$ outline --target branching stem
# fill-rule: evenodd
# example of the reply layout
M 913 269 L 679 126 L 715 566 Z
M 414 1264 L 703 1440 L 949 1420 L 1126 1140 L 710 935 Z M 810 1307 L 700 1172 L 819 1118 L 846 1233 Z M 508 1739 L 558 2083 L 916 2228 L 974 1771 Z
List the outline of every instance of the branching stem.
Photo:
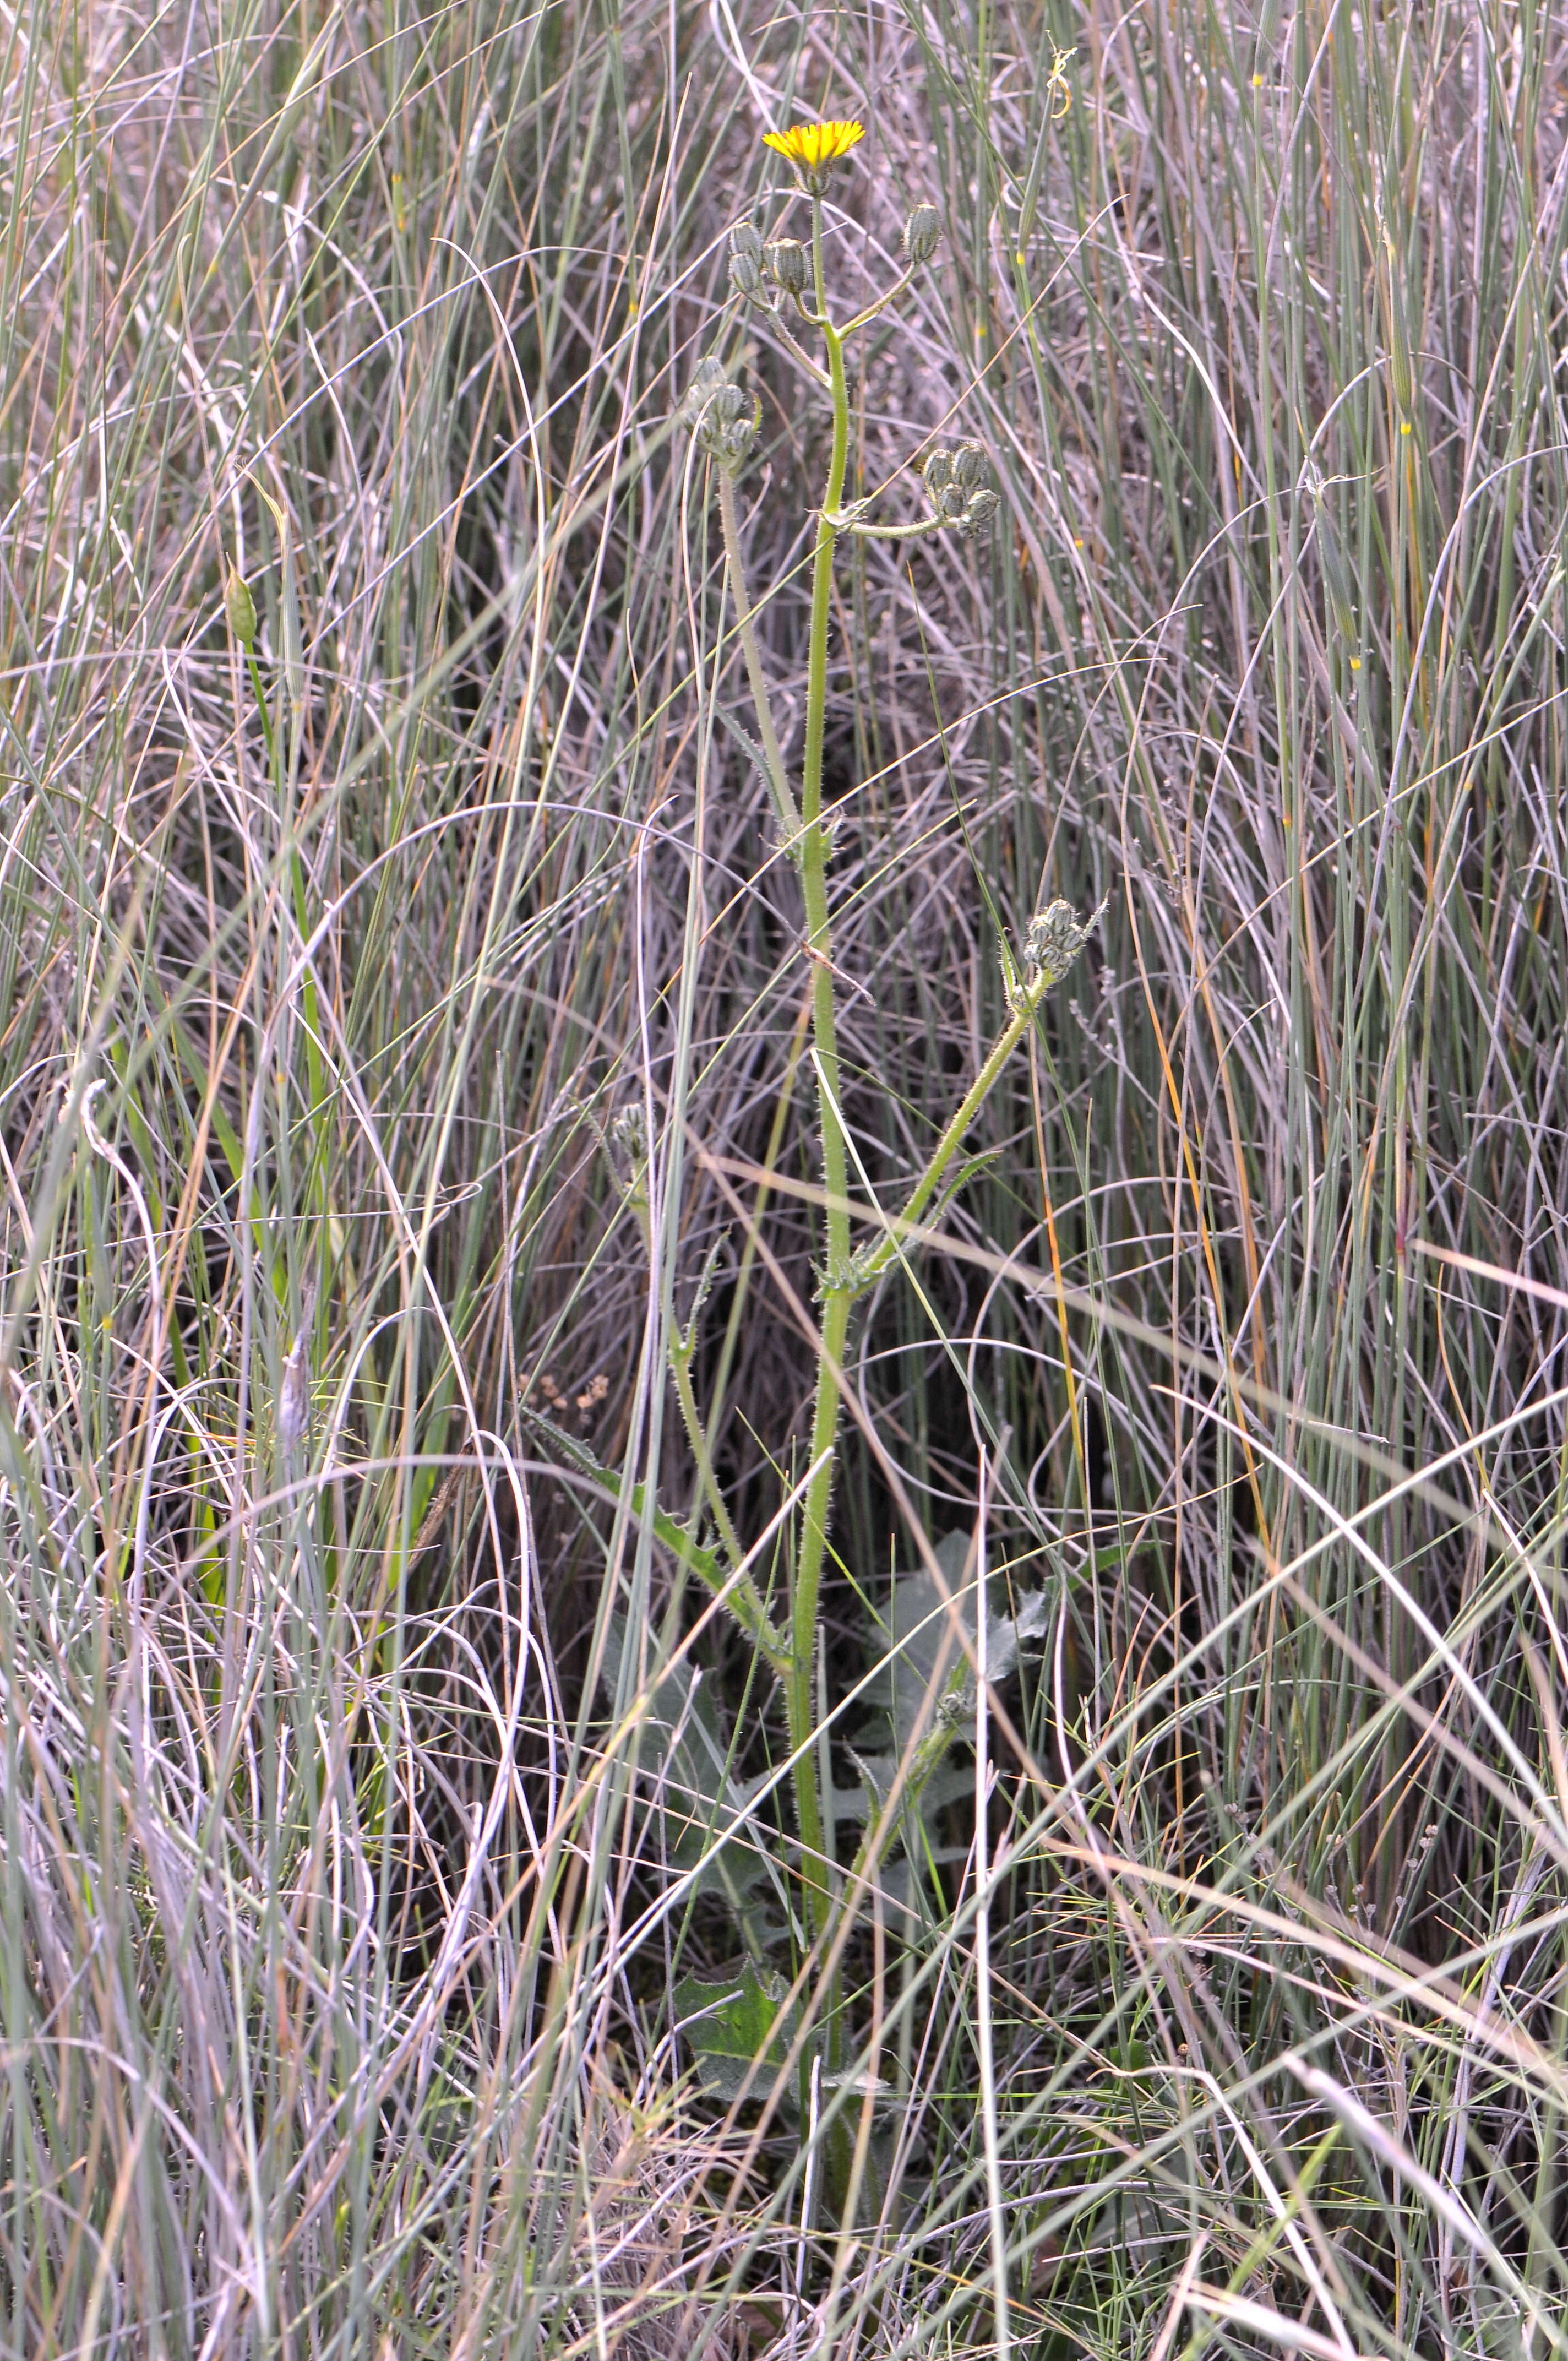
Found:
M 728 570 L 770 787 L 798 868 L 805 907 L 803 951 L 810 962 L 808 994 L 826 1224 L 810 1452 L 785 1633 L 773 1631 L 753 1586 L 735 1589 L 736 1613 L 782 1682 L 784 1695 L 806 1932 L 828 1977 L 822 1997 L 823 2041 L 829 2072 L 837 2066 L 842 2036 L 838 1984 L 846 1912 L 857 1909 L 868 1865 L 878 1856 L 869 1838 L 844 1896 L 835 1892 L 833 1826 L 824 1807 L 819 1625 L 836 1476 L 842 1377 L 853 1304 L 893 1262 L 908 1225 L 916 1224 L 940 1189 L 970 1127 L 1034 1016 L 1052 977 L 1043 967 L 1023 982 L 1003 955 L 1010 1015 L 910 1192 L 900 1220 L 858 1258 L 851 1252 L 849 1140 L 842 1115 L 828 864 L 829 832 L 824 810 L 824 749 L 835 548 L 841 533 L 899 540 L 923 536 L 953 521 L 940 516 L 901 527 L 861 523 L 860 503 L 843 508 L 850 420 L 843 351 L 846 336 L 875 317 L 909 285 L 910 273 L 841 329 L 829 315 L 825 283 L 821 202 L 812 195 L 812 302 L 795 297 L 797 314 L 823 338 L 826 371 L 802 353 L 809 375 L 830 394 L 831 442 L 813 551 L 804 737 L 798 812 L 784 765 L 745 581 L 733 471 L 719 467 L 719 502 Z M 725 1549 L 738 1568 L 743 1564 L 740 1540 L 720 1499 L 690 1375 L 690 1338 L 671 1356 L 675 1386 L 701 1480 Z M 848 2187 L 848 2143 L 835 2132 L 825 2161 L 830 2199 L 841 2204 Z M 948 1741 L 945 1730 L 933 1733 L 914 1772 L 915 1792 Z

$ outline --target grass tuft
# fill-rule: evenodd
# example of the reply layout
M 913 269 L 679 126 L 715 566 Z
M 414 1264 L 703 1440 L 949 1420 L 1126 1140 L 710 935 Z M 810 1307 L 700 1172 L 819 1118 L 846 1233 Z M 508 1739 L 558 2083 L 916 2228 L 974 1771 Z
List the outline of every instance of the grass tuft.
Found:
M 924 5 L 799 15 L 225 1 L 203 14 L 20 4 L 0 43 L 0 2356 L 1521 2356 L 1565 2346 L 1568 1913 L 1568 899 L 1563 367 L 1568 50 L 1535 7 Z M 816 111 L 866 128 L 823 198 L 824 253 L 845 304 L 869 304 L 904 269 L 910 209 L 934 206 L 943 242 L 853 346 L 843 499 L 895 525 L 930 513 L 929 455 L 984 444 L 1001 503 L 991 538 L 840 538 L 821 636 L 809 582 L 832 416 L 766 311 L 731 294 L 730 229 L 806 238 L 809 209 L 761 136 Z M 842 1185 L 823 1185 L 817 928 L 776 817 L 813 770 L 824 820 Z M 761 402 L 757 441 L 723 517 L 678 405 L 710 357 Z M 992 1075 L 1032 933 L 1058 900 L 1096 926 Z M 843 1232 L 871 1288 L 824 1357 L 824 1246 Z M 830 1517 L 809 1506 L 823 1368 L 839 1423 Z

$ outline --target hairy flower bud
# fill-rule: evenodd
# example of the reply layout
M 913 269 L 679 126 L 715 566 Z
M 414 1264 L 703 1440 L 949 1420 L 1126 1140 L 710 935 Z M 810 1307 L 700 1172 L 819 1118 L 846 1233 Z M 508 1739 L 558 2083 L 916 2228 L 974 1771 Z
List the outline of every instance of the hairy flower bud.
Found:
M 804 293 L 808 279 L 808 260 L 806 249 L 801 241 L 784 237 L 771 244 L 766 251 L 766 264 L 774 282 L 786 296 L 796 297 Z
M 722 462 L 732 473 L 736 473 L 748 456 L 756 439 L 761 419 L 761 406 L 758 402 L 751 416 L 726 431 L 720 456 Z
M 614 1154 L 634 1177 L 639 1177 L 648 1162 L 649 1149 L 646 1114 L 642 1103 L 633 1101 L 621 1108 L 609 1125 L 609 1138 Z
M 711 356 L 698 364 L 676 413 L 677 420 L 693 427 L 703 450 L 728 471 L 734 474 L 748 456 L 761 423 L 761 404 L 725 379 L 722 365 Z
M 914 207 L 907 217 L 903 236 L 904 250 L 912 267 L 924 264 L 931 258 L 940 238 L 940 225 L 936 208 L 928 203 L 923 202 Z
M 959 445 L 953 456 L 952 470 L 954 482 L 967 492 L 973 490 L 983 482 L 986 472 L 986 456 L 983 447 L 978 442 L 967 441 Z
M 1070 904 L 1058 897 L 1033 917 L 1025 934 L 1024 949 L 1026 964 L 1049 985 L 1061 981 L 1077 958 L 1106 906 L 1102 902 L 1084 923 L 1080 922 Z
M 711 355 L 698 362 L 675 413 L 679 421 L 696 425 L 701 418 L 714 396 L 725 383 L 723 365 Z
M 971 537 L 979 536 L 988 531 L 1000 507 L 999 494 L 992 489 L 982 487 L 970 494 L 960 522 L 965 534 Z
M 964 516 L 970 497 L 968 487 L 959 481 L 954 454 L 939 449 L 928 455 L 923 472 L 925 488 L 934 513 L 944 523 L 959 522 Z
M 225 599 L 226 617 L 236 640 L 247 654 L 252 649 L 257 637 L 258 619 L 252 593 L 236 567 L 228 568 Z
M 729 269 L 729 282 L 734 292 L 744 299 L 761 301 L 763 266 L 762 241 L 751 221 L 742 220 L 734 225 L 729 234 L 730 258 Z
M 761 403 L 754 399 L 750 401 L 740 388 L 722 381 L 709 395 L 696 423 L 698 441 L 708 456 L 731 474 L 737 472 L 751 451 L 761 423 Z

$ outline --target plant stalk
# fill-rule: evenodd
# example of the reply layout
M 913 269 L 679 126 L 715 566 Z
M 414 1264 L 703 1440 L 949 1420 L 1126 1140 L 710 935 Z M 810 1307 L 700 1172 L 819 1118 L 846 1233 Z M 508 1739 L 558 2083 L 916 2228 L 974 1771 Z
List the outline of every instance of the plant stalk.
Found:
M 812 1471 L 806 1492 L 790 1615 L 792 1668 L 786 1703 L 807 1923 L 813 1940 L 826 1934 L 831 1913 L 828 1851 L 813 1739 L 819 1599 L 834 1484 L 841 1365 L 852 1300 L 847 1147 L 842 1128 L 827 877 L 828 841 L 822 809 L 824 740 L 833 560 L 848 455 L 849 407 L 841 338 L 828 316 L 825 294 L 820 200 L 812 198 L 812 258 L 817 314 L 828 357 L 832 409 L 832 440 L 813 562 L 802 787 L 801 877 L 806 916 L 806 950 L 813 961 L 812 1017 L 828 1231 L 821 1335 L 811 1439 Z

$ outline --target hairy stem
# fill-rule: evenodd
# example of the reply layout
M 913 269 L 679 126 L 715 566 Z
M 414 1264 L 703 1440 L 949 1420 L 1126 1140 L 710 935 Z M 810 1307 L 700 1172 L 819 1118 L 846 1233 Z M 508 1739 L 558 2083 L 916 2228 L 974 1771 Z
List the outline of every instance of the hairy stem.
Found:
M 689 1352 L 673 1347 L 668 1357 L 678 1402 L 705 1495 L 732 1573 L 726 1587 L 730 1611 L 761 1651 L 776 1678 L 788 1679 L 792 1667 L 785 1643 L 773 1629 L 756 1583 L 745 1567 L 745 1551 L 728 1511 L 712 1464 L 711 1455 L 690 1377 Z
M 813 1731 L 819 1599 L 834 1484 L 841 1361 L 852 1300 L 847 1151 L 841 1119 L 822 800 L 824 738 L 833 555 L 848 455 L 849 407 L 841 340 L 827 315 L 823 273 L 820 202 L 813 198 L 812 251 L 817 313 L 826 346 L 832 398 L 832 441 L 813 561 L 802 792 L 801 878 L 806 909 L 806 948 L 814 963 L 812 1018 L 824 1181 L 828 1200 L 826 1275 L 811 1445 L 813 1466 L 806 1499 L 790 1618 L 792 1665 L 787 1710 L 808 1926 L 814 1939 L 825 1934 L 830 1915 L 830 1894 Z
M 1019 990 L 1011 1015 L 943 1133 L 894 1224 L 879 1245 L 861 1257 L 858 1268 L 858 1284 L 868 1287 L 882 1276 L 897 1253 L 902 1237 L 920 1221 L 961 1147 L 965 1134 L 987 1099 L 1012 1052 L 1025 1033 L 1055 977 L 1044 969 Z

